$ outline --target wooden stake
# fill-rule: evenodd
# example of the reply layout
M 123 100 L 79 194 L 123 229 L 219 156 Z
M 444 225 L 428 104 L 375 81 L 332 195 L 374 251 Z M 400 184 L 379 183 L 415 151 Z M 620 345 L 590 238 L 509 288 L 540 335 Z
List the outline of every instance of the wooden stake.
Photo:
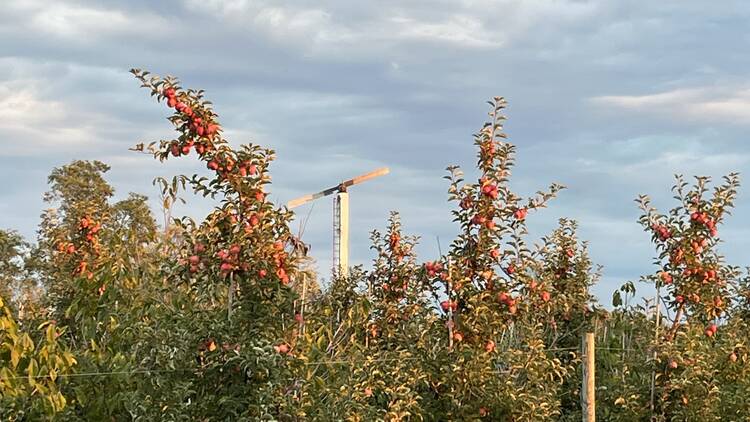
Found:
M 583 351 L 583 368 L 582 391 L 582 408 L 583 422 L 595 422 L 596 418 L 595 407 L 595 340 L 594 333 L 586 333 L 582 347 Z
M 306 273 L 303 277 L 303 287 L 301 300 L 300 313 L 300 327 L 299 332 L 301 336 L 304 333 L 305 329 L 304 321 L 306 301 L 307 287 L 307 277 Z
M 655 360 L 657 357 L 657 347 L 659 340 L 660 312 L 660 287 L 662 286 L 657 286 L 656 294 L 655 299 L 655 321 L 654 344 L 653 359 Z M 656 370 L 652 371 L 651 384 L 650 405 L 650 409 L 653 417 L 655 410 L 656 374 Z
M 370 331 L 370 317 L 369 314 L 365 326 L 365 344 L 366 348 L 369 348 L 369 340 L 371 332 Z M 372 278 L 368 276 L 367 281 L 368 285 L 367 290 L 367 299 L 369 305 L 372 301 Z
M 338 243 L 338 268 L 336 268 L 340 277 L 348 276 L 349 248 L 349 197 L 347 192 L 339 192 L 337 196 L 338 214 L 339 212 Z
M 231 323 L 232 318 L 233 300 L 234 291 L 235 287 L 234 282 L 233 273 L 230 273 L 230 283 L 229 287 L 228 296 L 227 313 L 229 322 Z
M 448 321 L 449 351 L 453 351 L 453 332 L 454 318 L 451 306 L 449 307 L 448 314 Z M 447 294 L 448 300 L 451 300 L 452 286 L 451 280 L 452 275 L 451 271 L 452 267 L 452 261 L 449 257 L 447 267 L 448 274 L 447 281 Z

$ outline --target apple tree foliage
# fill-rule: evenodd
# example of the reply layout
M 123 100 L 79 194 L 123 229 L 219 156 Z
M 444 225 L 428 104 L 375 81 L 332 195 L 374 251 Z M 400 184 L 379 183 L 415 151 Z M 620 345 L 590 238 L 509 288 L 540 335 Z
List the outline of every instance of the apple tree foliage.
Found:
M 231 146 L 204 91 L 184 88 L 178 79 L 131 71 L 153 98 L 167 107 L 175 136 L 132 148 L 160 160 L 191 160 L 205 170 L 158 180 L 164 227 L 158 228 L 145 196 L 134 194 L 118 201 L 105 177 L 110 167 L 98 161 L 74 161 L 51 171 L 37 242 L 31 246 L 13 231 L 0 231 L 0 415 L 5 419 L 181 421 L 265 420 L 436 421 L 452 420 L 565 421 L 581 420 L 581 339 L 586 332 L 596 333 L 597 417 L 607 421 L 740 420 L 750 414 L 749 279 L 719 255 L 719 230 L 735 203 L 739 181 L 733 173 L 711 191 L 707 177 L 690 186 L 680 177 L 673 189 L 678 206 L 661 215 L 644 195 L 637 200 L 644 212 L 639 221 L 656 246 L 658 271 L 640 280 L 657 288 L 657 302 L 638 304 L 635 284 L 628 282 L 615 292 L 611 311 L 598 306 L 590 291 L 601 275 L 589 256 L 588 244 L 578 238 L 578 222 L 563 218 L 551 233 L 532 245 L 526 225 L 564 188 L 556 184 L 525 199 L 510 188 L 516 150 L 503 131 L 505 100 L 497 96 L 490 101 L 490 120 L 474 136 L 477 175 L 469 177 L 453 165 L 446 176 L 456 236 L 435 258 L 421 262 L 415 251 L 419 237 L 408 235 L 394 211 L 385 229 L 371 231 L 373 261 L 370 268 L 356 267 L 321 290 L 304 243 L 289 230 L 294 214 L 271 200 L 269 166 L 276 153 L 255 144 Z M 203 219 L 171 216 L 187 190 L 211 202 L 213 208 Z

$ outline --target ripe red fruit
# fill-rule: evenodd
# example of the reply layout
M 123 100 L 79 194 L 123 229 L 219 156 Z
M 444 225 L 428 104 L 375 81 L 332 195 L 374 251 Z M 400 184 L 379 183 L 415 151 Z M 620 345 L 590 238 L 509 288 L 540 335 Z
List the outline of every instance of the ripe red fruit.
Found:
M 296 322 L 301 323 L 305 322 L 301 314 L 297 313 L 296 312 L 294 317 Z
M 450 308 L 450 301 L 446 300 L 447 301 L 442 301 L 440 305 L 443 310 L 443 311 L 447 312 Z
M 255 194 L 255 199 L 260 202 L 261 202 L 264 200 L 265 196 L 265 194 L 261 191 L 257 191 Z
M 180 155 L 181 151 L 179 146 L 175 143 L 171 145 L 171 152 L 173 156 L 177 157 Z
M 261 278 L 265 278 L 267 274 L 267 271 L 265 269 L 261 269 L 260 271 L 259 269 L 259 277 Z
M 498 249 L 493 249 L 490 253 L 491 257 L 497 259 L 500 255 L 500 250 Z
M 492 184 L 487 184 L 489 185 L 484 185 L 481 190 L 482 192 L 485 196 L 489 196 L 490 198 L 495 199 L 498 197 L 498 190 L 496 185 Z
M 240 253 L 241 249 L 239 245 L 234 244 L 230 247 L 229 251 L 231 254 L 236 255 Z
M 541 297 L 544 302 L 548 302 L 550 300 L 551 296 L 551 295 L 548 291 L 544 291 L 541 293 Z
M 672 369 L 677 369 L 678 367 L 678 363 L 674 360 L 670 360 L 669 363 L 669 367 Z
M 485 351 L 489 353 L 491 353 L 495 351 L 496 347 L 495 342 L 491 340 L 489 340 L 485 345 Z
M 684 301 L 684 297 L 681 295 L 677 295 L 675 298 L 676 302 L 679 303 L 683 303 Z
M 489 415 L 489 411 L 488 409 L 484 407 L 480 407 L 479 412 L 480 417 L 484 417 Z
M 283 281 L 286 279 L 287 281 L 288 279 L 285 269 L 282 267 L 277 269 L 276 274 L 282 281 L 282 283 L 287 284 Z
M 441 308 L 446 312 L 451 311 L 455 312 L 457 310 L 457 306 L 458 306 L 457 302 L 450 300 L 446 300 L 442 302 L 441 303 Z
M 177 102 L 176 98 L 172 97 L 168 99 L 167 104 L 170 108 L 174 108 L 176 106 Z
M 177 94 L 176 93 L 174 89 L 175 88 L 169 87 L 164 90 L 164 95 L 169 98 L 173 97 Z
M 241 177 L 247 177 L 247 171 L 246 167 L 242 166 L 243 167 L 239 167 L 239 173 Z
M 181 151 L 183 155 L 188 155 L 190 152 L 191 147 L 188 145 L 184 145 L 181 150 Z
M 714 324 L 712 324 L 708 326 L 705 331 L 705 335 L 708 337 L 711 337 L 717 333 L 718 327 Z
M 459 342 L 463 341 L 464 337 L 462 333 L 459 332 L 455 332 L 453 335 L 454 340 L 458 342 Z
M 505 268 L 505 272 L 509 275 L 510 275 L 514 274 L 515 270 L 515 266 L 513 264 L 510 264 Z
M 504 292 L 500 292 L 497 296 L 498 301 L 503 303 L 507 303 L 509 296 Z
M 201 253 L 205 251 L 205 245 L 204 245 L 201 243 L 196 243 L 194 246 L 194 252 L 197 253 Z
M 364 393 L 367 398 L 372 397 L 373 393 L 373 391 L 371 387 L 367 387 L 364 389 Z
M 219 163 L 214 160 L 211 160 L 207 165 L 208 168 L 215 171 L 218 170 L 219 166 Z
M 250 175 L 254 175 L 257 174 L 257 168 L 255 164 L 251 164 L 248 168 L 248 171 Z
M 75 246 L 71 244 L 72 245 L 68 245 L 66 252 L 69 254 L 71 254 L 75 253 L 76 249 L 76 247 Z
M 233 269 L 233 265 L 229 263 L 225 262 L 221 264 L 220 269 L 223 272 L 227 273 L 232 271 Z
M 516 210 L 514 214 L 514 216 L 518 221 L 523 220 L 526 218 L 528 210 L 525 208 L 521 208 L 517 210 Z
M 189 257 L 189 262 L 194 265 L 196 265 L 200 263 L 200 257 L 196 255 L 193 255 Z
M 203 126 L 197 126 L 195 129 L 196 134 L 199 136 L 203 136 L 205 131 Z
M 663 270 L 660 274 L 660 277 L 665 284 L 670 284 L 673 282 L 673 278 L 672 277 L 668 272 L 664 271 Z
M 738 358 L 737 354 L 734 352 L 732 352 L 729 356 L 729 360 L 732 362 L 736 362 Z
M 194 273 L 198 272 L 199 268 L 196 266 L 191 265 L 189 268 L 190 273 Z
M 284 343 L 282 343 L 282 344 L 274 346 L 275 351 L 278 353 L 283 354 L 287 354 L 289 351 L 290 350 L 288 345 Z
M 197 153 L 202 156 L 205 152 L 206 151 L 206 147 L 202 144 L 200 143 L 195 146 L 195 148 Z

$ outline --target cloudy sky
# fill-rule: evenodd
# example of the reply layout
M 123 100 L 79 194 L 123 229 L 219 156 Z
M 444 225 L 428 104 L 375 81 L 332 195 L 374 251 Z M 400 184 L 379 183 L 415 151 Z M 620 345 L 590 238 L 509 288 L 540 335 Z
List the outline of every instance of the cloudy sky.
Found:
M 353 263 L 369 262 L 368 231 L 384 226 L 389 210 L 400 210 L 406 231 L 422 236 L 421 259 L 437 256 L 437 237 L 445 246 L 455 231 L 446 202 L 445 166 L 459 163 L 471 174 L 474 158 L 471 136 L 486 120 L 486 100 L 500 94 L 509 100 L 507 132 L 519 151 L 512 187 L 529 195 L 555 181 L 569 186 L 549 208 L 529 216 L 534 235 L 547 233 L 562 215 L 580 220 L 580 237 L 589 241 L 594 260 L 604 266 L 604 278 L 594 291 L 607 304 L 613 288 L 653 271 L 649 238 L 636 223 L 639 212 L 632 200 L 640 193 L 652 194 L 656 206 L 669 207 L 673 174 L 721 176 L 732 171 L 748 173 L 750 162 L 750 30 L 750 4 L 743 0 L 718 2 L 664 0 L 656 2 L 601 0 L 386 0 L 374 2 L 320 1 L 185 0 L 145 1 L 5 0 L 0 11 L 0 178 L 0 227 L 13 228 L 33 240 L 49 171 L 74 159 L 99 159 L 113 166 L 108 176 L 120 199 L 132 191 L 156 197 L 153 177 L 203 171 L 196 162 L 181 160 L 164 165 L 127 150 L 137 142 L 171 138 L 167 109 L 153 102 L 128 72 L 132 66 L 181 77 L 185 86 L 204 88 L 221 117 L 227 136 L 234 144 L 252 142 L 275 148 L 273 199 L 283 202 L 380 166 L 390 166 L 391 174 L 351 189 Z M 299 211 L 310 218 L 304 235 L 326 276 L 331 257 L 331 201 L 322 200 Z M 729 263 L 750 265 L 750 200 L 743 188 L 736 213 L 722 231 Z M 192 200 L 178 212 L 199 216 L 208 211 L 209 203 Z

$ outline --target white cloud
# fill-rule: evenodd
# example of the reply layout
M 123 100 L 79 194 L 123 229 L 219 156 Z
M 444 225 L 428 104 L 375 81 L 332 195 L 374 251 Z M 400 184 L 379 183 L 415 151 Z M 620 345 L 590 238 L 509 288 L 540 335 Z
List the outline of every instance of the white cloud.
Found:
M 726 123 L 742 125 L 750 124 L 750 89 L 742 87 L 708 87 L 704 88 L 677 89 L 654 94 L 636 95 L 599 96 L 589 99 L 595 104 L 642 113 L 657 113 L 678 119 L 688 119 L 693 121 L 706 122 Z
M 510 1 L 494 2 L 481 1 L 443 2 L 427 8 L 419 2 L 403 2 L 366 5 L 353 16 L 346 16 L 347 8 L 333 2 L 317 3 L 315 8 L 293 7 L 270 1 L 226 0 L 185 0 L 186 7 L 196 12 L 209 13 L 217 18 L 259 33 L 281 43 L 295 45 L 318 54 L 329 55 L 360 51 L 383 52 L 402 42 L 423 42 L 441 44 L 467 49 L 499 48 L 506 45 L 509 39 L 522 39 L 525 34 L 576 23 L 593 16 L 600 10 L 594 4 L 565 1 L 532 1 L 519 4 Z
M 77 147 L 93 141 L 93 137 L 86 128 L 70 118 L 71 114 L 62 102 L 42 99 L 31 88 L 21 89 L 17 83 L 0 85 L 0 115 L 5 116 L 0 121 L 0 131 L 8 141 L 4 146 L 0 155 L 9 155 L 30 154 L 51 148 L 66 148 Z
M 123 36 L 128 34 L 147 33 L 157 31 L 162 34 L 170 28 L 165 19 L 153 14 L 140 14 L 126 13 L 117 9 L 93 8 L 61 1 L 51 2 L 40 0 L 21 0 L 10 3 L 9 11 L 24 17 L 23 22 L 26 30 L 36 34 L 46 34 L 64 39 L 69 42 L 84 43 L 91 42 L 102 36 L 113 35 Z

